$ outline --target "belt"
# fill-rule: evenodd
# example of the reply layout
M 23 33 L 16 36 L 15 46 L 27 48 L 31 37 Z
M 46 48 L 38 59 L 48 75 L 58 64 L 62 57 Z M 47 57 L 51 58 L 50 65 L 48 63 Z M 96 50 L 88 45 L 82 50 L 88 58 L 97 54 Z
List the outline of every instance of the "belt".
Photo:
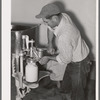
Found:
M 77 62 L 70 62 L 73 64 L 79 64 L 83 62 L 87 62 L 86 63 L 91 65 L 92 63 L 89 58 L 88 55 L 86 58 L 81 61 Z

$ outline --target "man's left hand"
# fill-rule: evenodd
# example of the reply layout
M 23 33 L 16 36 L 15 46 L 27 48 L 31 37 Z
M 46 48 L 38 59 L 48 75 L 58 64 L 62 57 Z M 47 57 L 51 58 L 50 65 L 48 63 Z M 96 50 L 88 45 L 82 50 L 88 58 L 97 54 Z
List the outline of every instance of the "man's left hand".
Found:
M 39 62 L 41 65 L 47 64 L 50 59 L 50 57 L 49 56 L 45 56 L 41 58 Z

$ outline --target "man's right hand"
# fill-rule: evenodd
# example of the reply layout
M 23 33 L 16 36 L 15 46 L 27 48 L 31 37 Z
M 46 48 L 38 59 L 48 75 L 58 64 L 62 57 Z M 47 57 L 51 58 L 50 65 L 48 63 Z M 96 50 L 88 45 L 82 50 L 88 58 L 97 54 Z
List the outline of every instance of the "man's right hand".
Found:
M 56 54 L 55 53 L 55 49 L 51 47 L 48 47 L 47 50 L 48 53 L 52 55 Z

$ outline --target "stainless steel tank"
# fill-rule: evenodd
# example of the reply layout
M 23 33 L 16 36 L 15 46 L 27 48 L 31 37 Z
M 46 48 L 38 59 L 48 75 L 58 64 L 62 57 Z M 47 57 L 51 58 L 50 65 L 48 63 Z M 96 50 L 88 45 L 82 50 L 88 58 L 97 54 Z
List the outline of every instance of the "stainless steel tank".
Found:
M 16 53 L 20 51 L 21 48 L 22 50 L 22 35 L 28 35 L 30 40 L 33 39 L 35 42 L 34 46 L 35 45 L 37 45 L 38 40 L 37 42 L 38 38 L 37 40 L 38 37 L 39 31 L 39 26 L 37 25 L 32 25 L 34 26 L 30 25 L 31 26 L 25 25 L 13 25 L 13 28 L 11 30 L 11 52 L 15 53 L 16 51 Z
M 16 57 L 16 61 L 15 62 L 16 66 L 16 70 L 19 71 L 19 54 L 22 49 L 22 35 L 28 35 L 30 40 L 32 39 L 36 42 L 35 43 L 34 45 L 37 45 L 37 36 L 39 33 L 38 34 L 39 30 L 39 29 L 38 25 L 30 25 L 32 26 L 24 25 L 13 25 L 13 28 L 11 30 L 11 54 L 13 54 L 14 53 Z

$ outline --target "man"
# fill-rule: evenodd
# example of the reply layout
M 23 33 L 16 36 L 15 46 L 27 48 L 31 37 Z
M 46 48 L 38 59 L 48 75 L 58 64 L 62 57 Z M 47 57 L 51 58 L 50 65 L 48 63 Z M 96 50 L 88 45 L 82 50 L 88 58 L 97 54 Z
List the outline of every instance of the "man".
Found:
M 62 91 L 67 93 L 71 93 L 71 99 L 74 100 L 85 100 L 84 90 L 86 85 L 86 81 L 87 75 L 89 71 L 89 59 L 88 57 L 89 53 L 89 49 L 87 45 L 83 39 L 82 39 L 79 31 L 75 25 L 72 21 L 68 14 L 62 13 L 61 12 L 57 5 L 56 5 L 52 3 L 51 4 L 47 4 L 47 5 L 43 7 L 39 15 L 36 16 L 36 18 L 42 18 L 42 19 L 47 26 L 49 31 L 50 31 L 52 35 L 53 32 L 56 37 L 56 42 L 57 50 L 56 54 L 58 55 L 46 56 L 45 56 L 39 61 L 41 65 L 46 64 L 47 64 L 47 69 L 50 70 L 51 70 L 52 74 L 51 72 L 50 79 L 53 81 L 59 81 L 61 82 L 61 86 L 60 87 Z M 52 44 L 50 47 L 52 52 Z

